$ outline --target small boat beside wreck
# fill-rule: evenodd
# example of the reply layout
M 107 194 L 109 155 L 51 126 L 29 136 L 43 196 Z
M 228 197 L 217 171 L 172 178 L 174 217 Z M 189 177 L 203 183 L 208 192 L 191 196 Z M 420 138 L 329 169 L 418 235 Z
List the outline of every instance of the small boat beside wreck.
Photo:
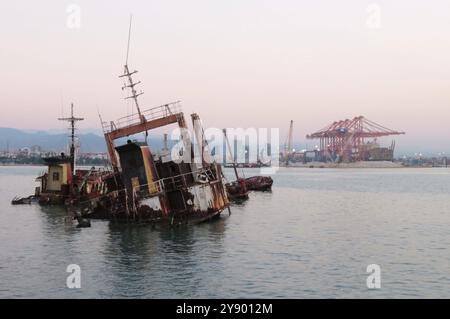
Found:
M 11 203 L 13 205 L 22 205 L 31 204 L 37 201 L 36 197 L 33 195 L 29 195 L 31 196 L 23 197 L 17 197 L 19 196 L 14 197 Z
M 97 169 L 93 168 L 89 169 L 79 169 L 75 170 L 73 166 L 75 154 L 67 156 L 63 153 L 59 156 L 44 158 L 44 161 L 47 166 L 47 171 L 35 180 L 41 184 L 36 189 L 34 197 L 37 199 L 39 204 L 43 206 L 50 205 L 64 205 L 76 198 L 92 198 L 104 195 L 107 192 L 105 180 L 112 174 L 107 170 Z
M 226 184 L 226 188 L 228 195 L 230 199 L 231 200 L 235 202 L 241 202 L 249 199 L 249 192 L 246 186 L 245 180 L 241 178 L 239 178 L 235 181 L 233 181 Z
M 35 194 L 27 197 L 15 197 L 10 204 L 15 205 L 38 203 L 42 206 L 51 205 L 65 205 L 76 199 L 97 197 L 106 194 L 107 190 L 106 185 L 106 181 L 111 175 L 110 170 L 90 168 L 92 169 L 75 169 L 76 158 L 75 149 L 75 123 L 84 119 L 75 117 L 73 113 L 74 107 L 72 103 L 71 108 L 71 117 L 58 119 L 70 122 L 71 137 L 69 146 L 70 154 L 61 153 L 61 155 L 43 158 L 44 162 L 48 169 L 35 179 L 40 184 L 35 189 Z
M 263 191 L 261 192 L 271 191 L 273 182 L 272 178 L 268 176 L 253 176 L 248 178 L 242 178 L 238 177 L 235 181 L 230 182 L 226 184 L 226 188 L 229 196 L 231 200 L 239 202 L 249 199 L 249 192 L 252 191 Z
M 229 182 L 226 185 L 226 190 L 229 195 L 230 199 L 236 202 L 240 202 L 245 201 L 249 199 L 248 192 L 245 181 L 239 175 L 236 167 L 236 163 L 232 155 L 230 143 L 228 139 L 226 129 L 223 129 L 223 133 L 225 140 L 227 144 L 227 148 L 231 159 L 232 165 L 236 179 L 235 181 Z
M 269 176 L 251 176 L 253 177 L 245 178 L 244 180 L 247 190 L 252 191 L 271 191 L 273 182 L 273 179 Z
M 270 191 L 273 183 L 273 179 L 268 176 L 255 176 L 248 178 L 240 178 L 237 168 L 238 166 L 234 159 L 232 155 L 230 142 L 229 142 L 226 129 L 223 129 L 223 133 L 225 140 L 227 144 L 227 148 L 229 152 L 231 163 L 228 167 L 232 167 L 236 178 L 236 180 L 226 184 L 226 188 L 229 195 L 230 199 L 237 202 L 241 202 L 249 199 L 249 191 Z

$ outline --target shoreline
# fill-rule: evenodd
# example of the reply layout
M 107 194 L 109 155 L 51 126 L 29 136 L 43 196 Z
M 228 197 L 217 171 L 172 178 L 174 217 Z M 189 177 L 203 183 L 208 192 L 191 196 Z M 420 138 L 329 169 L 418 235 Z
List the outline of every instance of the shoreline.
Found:
M 281 168 L 299 168 L 322 169 L 353 169 L 357 168 L 362 169 L 384 169 L 393 168 L 391 169 L 406 168 L 450 168 L 450 167 L 440 166 L 406 166 L 400 163 L 394 163 L 388 162 L 392 165 L 367 165 L 364 163 L 332 163 L 312 162 L 307 164 L 299 163 L 291 163 L 287 166 L 283 165 L 278 166 Z M 0 163 L 0 167 L 47 167 L 42 164 L 22 164 L 12 163 L 10 164 Z M 260 167 L 245 167 L 245 169 L 260 169 Z M 81 165 L 81 167 L 91 167 L 91 165 Z M 94 167 L 102 167 L 96 165 Z M 223 168 L 229 169 L 229 167 L 225 167 Z
M 310 162 L 305 164 L 303 163 L 290 163 L 286 166 L 286 164 L 280 167 L 290 167 L 311 168 L 368 168 L 372 169 L 373 168 L 405 168 L 406 166 L 400 163 L 390 162 L 386 161 L 376 162 L 362 161 L 360 162 L 344 163 L 340 163 L 326 162 L 328 163 L 320 162 Z
M 329 163 L 320 162 L 298 163 L 290 163 L 286 166 L 284 163 L 280 164 L 279 168 L 299 168 L 322 169 L 386 169 L 393 168 L 391 169 L 408 168 L 449 168 L 445 166 L 421 165 L 405 165 L 399 162 L 386 162 L 388 161 L 374 162 L 366 161 L 364 162 L 342 163 L 335 163 L 327 162 Z

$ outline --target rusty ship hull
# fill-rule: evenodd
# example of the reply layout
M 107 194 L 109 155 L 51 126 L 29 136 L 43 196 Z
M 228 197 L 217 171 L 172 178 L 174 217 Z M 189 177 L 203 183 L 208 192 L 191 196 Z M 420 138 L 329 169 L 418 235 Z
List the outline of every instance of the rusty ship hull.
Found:
M 196 223 L 206 221 L 218 216 L 230 206 L 227 192 L 223 179 L 222 166 L 210 158 L 201 158 L 200 162 L 193 159 L 193 148 L 198 147 L 204 155 L 207 144 L 203 137 L 198 130 L 194 132 L 197 144 L 192 143 L 189 136 L 184 116 L 180 111 L 176 102 L 142 112 L 139 117 L 127 118 L 104 125 L 105 139 L 112 168 L 110 175 L 106 180 L 106 193 L 86 200 L 79 199 L 72 203 L 81 213 L 84 217 L 106 219 L 123 222 L 156 223 L 163 223 L 173 225 Z M 188 156 L 181 159 L 173 159 L 169 151 L 164 154 L 154 153 L 146 143 L 128 140 L 126 144 L 115 146 L 115 140 L 132 135 L 168 125 L 177 123 L 181 131 L 180 142 L 186 148 Z M 199 126 L 200 120 L 197 114 L 191 114 L 194 128 Z
M 141 186 L 139 192 L 135 189 L 130 191 L 125 188 L 113 191 L 107 194 L 78 203 L 77 207 L 84 217 L 95 219 L 106 219 L 119 222 L 127 222 L 176 225 L 200 223 L 217 217 L 230 206 L 227 194 L 220 177 L 220 165 L 216 171 L 219 178 L 201 182 L 195 182 L 191 173 L 166 178 L 155 183 L 161 186 L 158 192 L 151 194 L 145 189 L 148 185 Z

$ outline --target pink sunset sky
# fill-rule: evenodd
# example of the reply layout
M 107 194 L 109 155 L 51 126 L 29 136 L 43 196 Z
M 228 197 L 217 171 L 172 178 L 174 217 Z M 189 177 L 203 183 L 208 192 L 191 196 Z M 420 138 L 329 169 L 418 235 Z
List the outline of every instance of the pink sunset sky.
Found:
M 117 77 L 122 73 L 125 60 L 129 15 L 134 14 L 129 63 L 131 69 L 140 70 L 135 79 L 142 81 L 141 89 L 146 93 L 139 98 L 144 109 L 181 99 L 185 113 L 199 112 L 205 126 L 222 127 L 279 127 L 282 139 L 286 135 L 290 119 L 294 120 L 296 141 L 336 120 L 362 115 L 385 126 L 408 133 L 396 139 L 399 145 L 425 150 L 450 151 L 450 1 L 389 0 L 381 1 L 347 0 L 341 1 L 257 0 L 71 1 L 29 1 L 17 0 L 0 2 L 0 59 L 1 63 L 0 126 L 27 129 L 52 129 L 64 127 L 55 118 L 68 114 L 70 102 L 74 101 L 77 114 L 86 118 L 79 128 L 100 128 L 97 112 L 98 107 L 104 119 L 111 120 L 130 113 L 131 104 L 123 99 L 127 95 L 121 88 L 123 81 Z M 73 21 L 74 7 L 80 9 L 79 27 Z

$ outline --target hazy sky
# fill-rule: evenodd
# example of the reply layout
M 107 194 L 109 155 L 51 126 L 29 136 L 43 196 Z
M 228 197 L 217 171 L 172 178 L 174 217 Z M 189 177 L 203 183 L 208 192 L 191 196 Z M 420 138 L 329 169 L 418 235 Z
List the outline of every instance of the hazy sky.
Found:
M 335 120 L 361 115 L 393 129 L 406 131 L 407 135 L 397 139 L 399 148 L 417 145 L 417 151 L 434 150 L 450 150 L 450 1 L 395 0 L 385 1 L 348 0 L 344 1 L 257 0 L 71 1 L 44 0 L 38 1 L 4 1 L 0 1 L 0 46 L 1 76 L 0 95 L 0 127 L 35 128 L 42 129 L 63 127 L 55 118 L 60 116 L 63 101 L 66 116 L 72 100 L 76 105 L 76 112 L 87 118 L 81 127 L 88 128 L 98 127 L 97 106 L 105 119 L 114 119 L 130 112 L 130 105 L 123 100 L 122 80 L 117 77 L 122 72 L 125 59 L 129 14 L 133 12 L 133 28 L 129 66 L 140 71 L 136 77 L 145 93 L 141 98 L 142 107 L 151 107 L 175 100 L 182 100 L 185 113 L 198 112 L 206 126 L 227 127 L 281 127 L 281 136 L 285 136 L 290 120 L 295 120 L 295 140 L 303 140 L 305 135 L 321 128 Z M 81 10 L 79 29 L 67 10 L 70 4 L 77 4 Z

